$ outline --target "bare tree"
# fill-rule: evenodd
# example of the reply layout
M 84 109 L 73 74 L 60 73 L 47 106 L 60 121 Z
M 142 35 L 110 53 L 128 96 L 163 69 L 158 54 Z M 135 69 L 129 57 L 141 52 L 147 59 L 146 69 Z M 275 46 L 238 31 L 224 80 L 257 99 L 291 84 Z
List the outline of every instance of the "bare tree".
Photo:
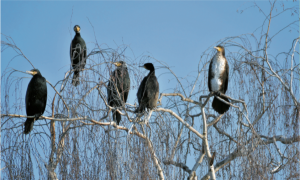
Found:
M 113 49 L 100 47 L 97 42 L 88 55 L 87 65 L 83 71 L 80 86 L 74 87 L 71 82 L 72 70 L 66 72 L 62 80 L 54 84 L 48 82 L 54 93 L 54 97 L 49 97 L 45 113 L 35 124 L 32 133 L 26 136 L 22 134 L 24 121 L 24 97 L 22 88 L 23 78 L 20 78 L 19 70 L 8 67 L 2 74 L 3 97 L 1 107 L 1 129 L 2 139 L 1 148 L 2 176 L 6 179 L 33 179 L 38 172 L 40 179 L 188 179 L 269 179 L 277 178 L 286 179 L 299 178 L 300 166 L 299 144 L 300 140 L 299 129 L 300 110 L 299 91 L 300 66 L 296 60 L 299 56 L 299 37 L 295 37 L 288 48 L 279 53 L 272 51 L 271 44 L 275 42 L 278 35 L 288 28 L 292 29 L 299 25 L 299 20 L 290 22 L 270 34 L 272 20 L 284 13 L 298 14 L 298 6 L 281 10 L 276 6 L 276 2 L 270 2 L 270 11 L 265 14 L 255 2 L 253 7 L 260 9 L 265 15 L 265 21 L 255 32 L 232 37 L 227 37 L 215 43 L 223 45 L 226 50 L 226 57 L 230 65 L 230 77 L 228 93 L 220 95 L 230 99 L 231 109 L 223 115 L 216 114 L 211 107 L 211 99 L 216 94 L 208 92 L 207 81 L 207 71 L 209 63 L 214 54 L 211 46 L 202 53 L 198 65 L 198 72 L 191 77 L 185 78 L 178 77 L 167 64 L 148 55 L 131 58 L 126 54 L 131 50 L 125 44 Z M 130 102 L 118 107 L 109 107 L 105 93 L 110 75 L 113 70 L 112 62 L 121 60 L 127 62 L 131 79 L 131 91 L 135 91 L 143 77 L 136 65 L 151 61 L 161 66 L 165 71 L 173 76 L 174 87 L 160 94 L 158 106 L 153 110 L 135 114 L 136 105 Z M 33 66 L 11 38 L 6 36 L 6 40 L 1 42 L 3 51 L 8 48 L 15 50 L 18 56 L 22 56 Z M 111 110 L 116 110 L 123 116 L 120 125 L 112 121 Z

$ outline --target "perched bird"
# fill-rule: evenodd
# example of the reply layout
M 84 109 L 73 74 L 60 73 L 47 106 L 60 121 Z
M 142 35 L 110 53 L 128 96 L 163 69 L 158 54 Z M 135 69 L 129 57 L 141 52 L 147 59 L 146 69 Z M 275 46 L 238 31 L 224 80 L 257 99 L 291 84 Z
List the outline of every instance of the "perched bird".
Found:
M 158 100 L 159 92 L 159 84 L 155 75 L 155 69 L 152 63 L 147 63 L 142 66 L 139 67 L 144 67 L 145 69 L 150 70 L 149 74 L 145 77 L 144 78 L 141 83 L 138 90 L 137 95 L 139 106 L 135 111 L 136 112 L 142 112 L 146 109 L 145 108 L 151 109 L 155 108 Z
M 44 112 L 46 107 L 47 97 L 47 90 L 46 79 L 43 77 L 38 69 L 34 69 L 26 72 L 34 76 L 32 77 L 31 82 L 29 82 L 26 94 L 25 100 L 26 110 L 27 116 L 36 116 L 33 118 L 27 118 L 26 122 L 25 123 L 25 128 L 24 133 L 27 134 L 32 130 L 34 122 L 39 119 L 39 118 Z
M 86 44 L 83 38 L 81 37 L 80 32 L 80 27 L 79 25 L 75 25 L 74 28 L 75 33 L 76 33 L 71 43 L 70 50 L 70 57 L 73 70 L 74 68 L 74 73 L 72 83 L 75 87 L 76 86 L 80 83 L 79 80 L 80 71 L 85 68 L 87 52 L 86 48 Z
M 208 83 L 209 91 L 214 92 L 216 92 L 218 96 L 221 93 L 225 94 L 227 90 L 228 84 L 229 72 L 229 68 L 228 63 L 225 57 L 225 50 L 223 46 L 219 45 L 213 48 L 217 49 L 217 52 L 212 59 L 209 66 L 208 77 Z M 219 113 L 220 114 L 222 114 L 229 110 L 230 105 L 224 103 L 215 97 L 214 97 L 212 105 L 213 109 Z M 228 98 L 220 97 L 221 98 L 228 102 L 229 102 Z
M 127 67 L 126 62 L 122 61 L 119 61 L 119 62 L 112 63 L 118 67 L 113 71 L 113 72 L 110 77 L 110 78 L 107 89 L 107 100 L 109 105 L 113 107 L 118 107 L 122 106 L 123 103 L 126 103 L 128 96 L 130 88 L 130 79 Z M 114 110 L 112 111 L 113 119 L 113 120 L 117 122 L 118 126 L 121 120 L 121 114 Z

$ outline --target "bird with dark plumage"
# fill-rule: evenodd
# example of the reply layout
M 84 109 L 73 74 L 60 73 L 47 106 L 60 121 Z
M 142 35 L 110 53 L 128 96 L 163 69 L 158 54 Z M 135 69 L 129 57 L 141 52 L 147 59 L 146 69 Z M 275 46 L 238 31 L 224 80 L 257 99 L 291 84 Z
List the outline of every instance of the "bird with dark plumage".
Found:
M 74 28 L 75 33 L 76 33 L 71 43 L 70 50 L 70 56 L 72 68 L 74 69 L 74 73 L 72 83 L 75 87 L 76 86 L 80 83 L 79 79 L 80 71 L 85 68 L 86 60 L 87 53 L 86 44 L 83 38 L 81 37 L 80 32 L 80 27 L 79 25 L 75 25 Z
M 225 57 L 225 50 L 223 46 L 217 45 L 219 46 L 213 47 L 218 50 L 217 51 L 217 52 L 211 60 L 209 67 L 208 76 L 208 83 L 209 91 L 211 92 L 215 92 L 218 94 L 217 95 L 221 93 L 225 94 L 227 90 L 228 85 L 229 73 L 229 66 L 227 61 Z M 226 104 L 215 97 L 214 97 L 212 105 L 213 109 L 219 113 L 220 114 L 222 114 L 229 110 L 230 106 L 230 105 Z M 228 102 L 229 102 L 228 98 L 223 97 L 219 97 Z
M 110 77 L 110 78 L 107 89 L 107 100 L 109 105 L 113 107 L 119 107 L 123 105 L 123 103 L 126 103 L 128 96 L 130 88 L 130 79 L 128 71 L 126 62 L 122 61 L 119 61 L 119 62 L 112 63 L 118 67 L 113 71 L 113 72 Z M 117 122 L 118 126 L 121 120 L 121 114 L 115 110 L 112 111 L 113 119 L 113 120 Z
M 139 107 L 134 111 L 137 112 L 143 112 L 146 108 L 148 109 L 152 109 L 156 107 L 158 99 L 159 93 L 159 84 L 155 75 L 155 69 L 152 63 L 147 63 L 142 66 L 139 67 L 144 67 L 145 69 L 150 70 L 150 71 L 147 76 L 143 79 L 140 85 L 137 93 L 137 97 L 139 105 Z
M 46 107 L 47 97 L 47 90 L 46 79 L 43 77 L 38 69 L 34 69 L 26 72 L 34 76 L 32 77 L 31 82 L 29 82 L 26 94 L 25 100 L 26 110 L 27 116 L 36 116 L 33 118 L 27 118 L 26 122 L 25 123 L 25 128 L 24 133 L 27 134 L 33 129 L 33 125 L 35 121 L 39 119 L 39 118 L 44 112 Z

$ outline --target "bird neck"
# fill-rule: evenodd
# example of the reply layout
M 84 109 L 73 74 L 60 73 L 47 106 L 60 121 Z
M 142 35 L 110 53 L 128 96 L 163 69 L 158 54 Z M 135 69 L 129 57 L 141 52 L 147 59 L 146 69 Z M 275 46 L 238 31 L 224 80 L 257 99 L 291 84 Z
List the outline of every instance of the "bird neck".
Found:
M 215 58 L 218 59 L 222 57 L 226 57 L 225 56 L 222 52 L 218 52 L 215 54 Z
M 76 32 L 75 36 L 80 37 L 81 37 L 80 32 Z
M 222 52 L 218 52 L 218 56 L 224 56 L 225 58 L 225 51 L 220 51 Z
M 127 70 L 127 67 L 125 66 L 120 66 L 122 67 L 117 67 L 117 70 L 121 71 L 126 70 Z
M 155 75 L 155 70 L 153 69 L 154 70 L 150 70 L 150 73 L 149 71 L 148 76 L 153 75 Z
M 41 77 L 42 76 L 39 72 L 38 74 L 36 74 L 32 77 Z

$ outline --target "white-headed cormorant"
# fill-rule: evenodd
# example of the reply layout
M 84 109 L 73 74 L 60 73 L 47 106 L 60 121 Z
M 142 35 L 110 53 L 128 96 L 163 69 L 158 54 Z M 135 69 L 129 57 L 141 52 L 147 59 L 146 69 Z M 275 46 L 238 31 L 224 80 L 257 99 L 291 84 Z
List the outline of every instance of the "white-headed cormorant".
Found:
M 229 72 L 229 68 L 228 63 L 225 57 L 225 50 L 223 46 L 217 45 L 219 46 L 213 47 L 218 50 L 217 51 L 217 52 L 212 59 L 209 66 L 208 77 L 208 83 L 209 91 L 218 93 L 222 92 L 221 93 L 225 94 L 227 90 L 228 84 Z M 220 114 L 222 114 L 229 110 L 230 105 L 224 103 L 215 97 L 213 100 L 212 106 L 214 110 L 218 112 Z M 221 98 L 228 102 L 230 101 L 226 98 L 220 97 Z

